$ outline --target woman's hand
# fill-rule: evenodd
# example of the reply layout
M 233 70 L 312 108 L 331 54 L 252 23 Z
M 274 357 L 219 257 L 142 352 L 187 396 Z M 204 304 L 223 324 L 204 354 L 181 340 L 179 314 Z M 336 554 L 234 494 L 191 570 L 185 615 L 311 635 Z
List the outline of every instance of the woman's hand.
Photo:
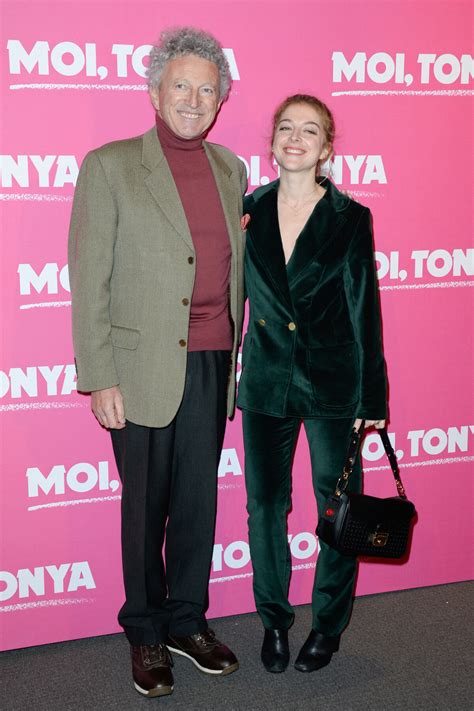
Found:
M 385 419 L 381 420 L 365 420 L 365 429 L 369 428 L 369 427 L 373 426 L 377 429 L 383 429 L 386 425 L 386 420 Z M 357 418 L 354 423 L 354 428 L 358 431 L 360 427 L 363 420 L 361 418 Z

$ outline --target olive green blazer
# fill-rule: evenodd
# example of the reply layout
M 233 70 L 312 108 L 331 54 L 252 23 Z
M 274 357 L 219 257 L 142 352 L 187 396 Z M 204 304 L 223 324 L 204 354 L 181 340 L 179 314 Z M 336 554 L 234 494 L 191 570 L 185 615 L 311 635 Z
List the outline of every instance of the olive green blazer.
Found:
M 69 236 L 69 264 L 72 299 L 73 338 L 78 378 L 77 389 L 84 392 L 119 386 L 124 398 L 126 418 L 138 424 L 153 427 L 166 427 L 176 414 L 184 391 L 190 309 L 196 267 L 193 243 L 183 208 L 154 127 L 142 136 L 108 144 L 89 153 L 82 164 L 75 193 Z M 228 415 L 233 415 L 236 353 L 239 344 L 243 314 L 243 267 L 244 239 L 240 224 L 243 194 L 247 184 L 244 164 L 223 146 L 205 142 L 204 146 L 214 175 L 224 211 L 231 247 L 230 312 L 234 328 L 234 340 L 228 390 Z
M 304 416 L 386 418 L 387 386 L 381 336 L 381 328 L 370 210 L 343 195 L 330 181 L 325 181 L 326 193 L 317 205 L 297 240 L 292 256 L 286 267 L 278 223 L 277 200 L 278 180 L 244 198 L 244 210 L 250 217 L 246 232 L 245 285 L 250 307 L 248 331 L 244 340 L 241 377 L 237 404 L 241 408 L 278 416 L 298 413 Z

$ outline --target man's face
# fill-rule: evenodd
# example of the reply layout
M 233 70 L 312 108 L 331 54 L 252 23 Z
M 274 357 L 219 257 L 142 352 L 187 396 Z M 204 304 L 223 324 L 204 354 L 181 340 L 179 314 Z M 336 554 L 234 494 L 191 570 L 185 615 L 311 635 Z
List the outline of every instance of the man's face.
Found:
M 191 139 L 203 133 L 212 123 L 222 102 L 219 99 L 220 78 L 217 66 L 211 62 L 191 54 L 169 61 L 165 66 L 161 79 L 159 87 L 150 89 L 152 104 L 160 116 L 174 133 L 184 139 Z

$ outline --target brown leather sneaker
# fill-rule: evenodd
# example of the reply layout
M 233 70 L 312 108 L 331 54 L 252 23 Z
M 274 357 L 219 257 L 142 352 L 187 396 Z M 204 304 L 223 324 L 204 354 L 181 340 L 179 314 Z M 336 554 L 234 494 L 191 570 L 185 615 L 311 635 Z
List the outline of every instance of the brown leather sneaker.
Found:
M 199 670 L 205 673 L 216 675 L 227 675 L 235 671 L 239 668 L 238 660 L 230 649 L 216 638 L 215 634 L 211 629 L 207 629 L 206 631 L 185 637 L 178 637 L 170 634 L 166 643 L 170 651 L 190 659 Z
M 173 690 L 173 676 L 171 671 L 172 659 L 165 644 L 157 644 L 159 645 L 139 646 L 131 646 L 132 671 L 135 689 L 141 694 L 148 697 L 154 697 L 171 694 Z

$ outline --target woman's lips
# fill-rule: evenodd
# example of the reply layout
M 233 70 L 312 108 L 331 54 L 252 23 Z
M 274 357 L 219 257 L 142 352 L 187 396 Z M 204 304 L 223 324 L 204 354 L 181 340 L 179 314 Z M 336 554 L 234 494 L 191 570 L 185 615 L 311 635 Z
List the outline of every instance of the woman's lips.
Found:
M 286 147 L 283 149 L 285 153 L 287 153 L 291 155 L 301 155 L 305 153 L 304 149 L 290 147 Z

